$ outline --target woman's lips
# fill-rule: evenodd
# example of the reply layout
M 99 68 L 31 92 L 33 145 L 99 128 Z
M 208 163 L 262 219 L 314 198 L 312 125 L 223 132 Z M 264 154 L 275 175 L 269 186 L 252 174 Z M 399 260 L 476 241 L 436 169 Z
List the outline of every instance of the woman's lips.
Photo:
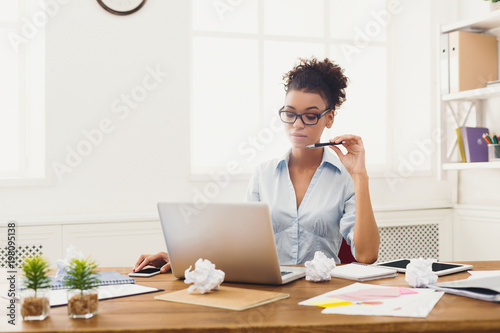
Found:
M 300 143 L 298 142 L 303 143 L 305 141 L 307 141 L 307 136 L 301 133 L 290 133 L 290 139 L 295 142 Z

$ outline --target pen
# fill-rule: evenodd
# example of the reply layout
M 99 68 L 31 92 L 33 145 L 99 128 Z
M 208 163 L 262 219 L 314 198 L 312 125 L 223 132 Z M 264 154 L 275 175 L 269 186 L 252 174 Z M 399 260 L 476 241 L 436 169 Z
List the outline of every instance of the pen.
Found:
M 328 142 L 324 143 L 318 143 L 305 146 L 308 148 L 317 148 L 325 146 L 334 145 L 340 145 L 346 142 L 344 141 L 337 143 Z
M 20 299 L 17 297 L 12 297 L 5 295 L 0 295 L 0 297 L 8 300 L 14 300 L 16 302 L 20 302 Z

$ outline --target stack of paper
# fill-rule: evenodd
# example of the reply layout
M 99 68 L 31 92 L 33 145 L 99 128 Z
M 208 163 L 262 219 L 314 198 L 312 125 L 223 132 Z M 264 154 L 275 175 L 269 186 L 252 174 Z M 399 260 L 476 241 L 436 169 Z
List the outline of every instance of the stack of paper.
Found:
M 412 317 L 426 317 L 430 312 L 442 296 L 444 292 L 436 292 L 431 289 L 418 289 L 402 287 L 393 287 L 356 283 L 349 286 L 323 294 L 299 303 L 300 305 L 317 306 L 324 308 L 321 313 L 331 314 L 370 315 L 389 316 Z
M 467 279 L 448 282 L 438 283 L 428 286 L 431 288 L 452 294 L 469 297 L 481 300 L 497 302 L 500 302 L 500 271 L 490 272 L 487 271 L 483 272 L 475 272 L 471 271 L 472 276 Z

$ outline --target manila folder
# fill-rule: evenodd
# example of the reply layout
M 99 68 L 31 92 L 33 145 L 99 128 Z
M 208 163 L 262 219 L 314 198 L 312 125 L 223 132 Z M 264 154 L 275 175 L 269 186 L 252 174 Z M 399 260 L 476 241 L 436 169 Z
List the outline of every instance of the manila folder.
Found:
M 279 300 L 289 297 L 289 294 L 276 292 L 264 291 L 250 289 L 221 286 L 218 290 L 209 292 L 205 294 L 194 293 L 189 294 L 187 289 L 177 291 L 156 296 L 155 299 L 176 302 L 214 307 L 240 311 Z

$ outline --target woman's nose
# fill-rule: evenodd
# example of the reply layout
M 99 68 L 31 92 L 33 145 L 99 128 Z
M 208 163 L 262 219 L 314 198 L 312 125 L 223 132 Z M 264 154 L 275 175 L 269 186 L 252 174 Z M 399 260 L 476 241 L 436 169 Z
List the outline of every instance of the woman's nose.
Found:
M 294 127 L 297 128 L 301 128 L 305 127 L 305 125 L 302 119 L 302 118 L 297 116 L 297 118 L 296 118 L 294 123 L 293 124 Z

